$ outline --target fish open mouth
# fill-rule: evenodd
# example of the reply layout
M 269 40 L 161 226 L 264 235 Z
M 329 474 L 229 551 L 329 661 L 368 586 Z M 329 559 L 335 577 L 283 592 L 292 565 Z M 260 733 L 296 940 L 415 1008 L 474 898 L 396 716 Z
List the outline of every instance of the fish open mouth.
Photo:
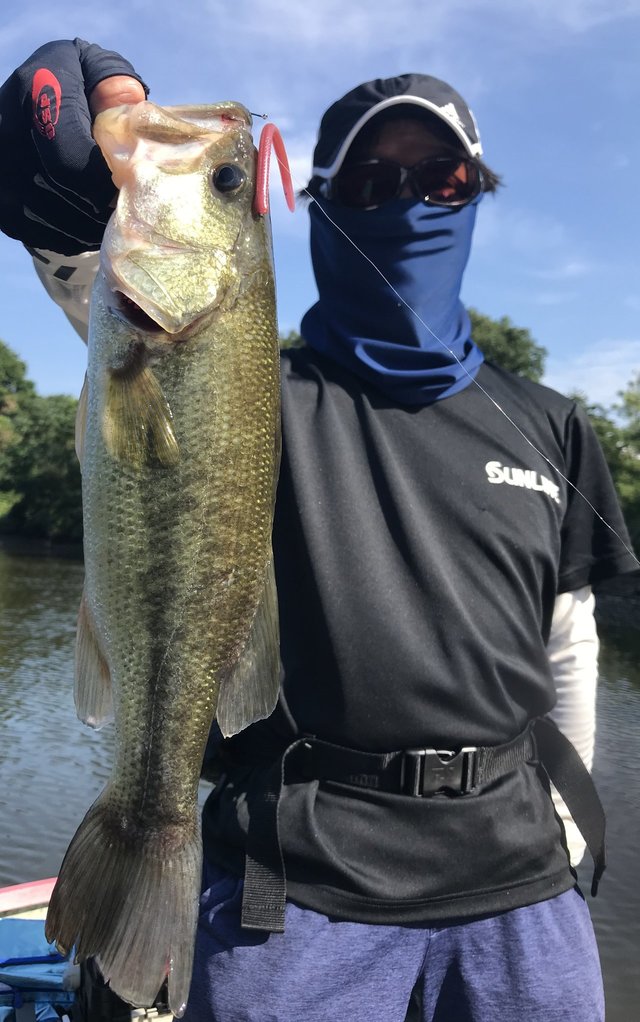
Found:
M 108 306 L 111 313 L 137 330 L 147 333 L 161 333 L 165 332 L 163 327 L 159 324 L 131 299 L 122 292 L 117 290 L 112 290 L 109 297 Z

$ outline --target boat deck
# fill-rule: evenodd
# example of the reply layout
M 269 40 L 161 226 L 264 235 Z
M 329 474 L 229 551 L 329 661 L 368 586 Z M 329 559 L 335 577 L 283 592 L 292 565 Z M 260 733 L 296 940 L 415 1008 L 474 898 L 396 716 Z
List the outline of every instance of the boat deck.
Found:
M 0 918 L 45 919 L 50 898 L 57 878 L 53 877 L 31 882 L 0 888 Z M 169 1013 L 160 1012 L 155 1008 L 131 1008 L 131 1019 L 140 1022 L 147 1020 L 155 1020 L 155 1022 L 172 1022 L 173 1016 Z

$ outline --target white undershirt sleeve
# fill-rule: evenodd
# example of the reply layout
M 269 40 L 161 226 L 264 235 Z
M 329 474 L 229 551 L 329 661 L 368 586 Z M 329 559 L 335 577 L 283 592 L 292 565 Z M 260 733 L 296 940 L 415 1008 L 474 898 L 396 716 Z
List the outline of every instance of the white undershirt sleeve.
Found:
M 75 256 L 65 256 L 46 250 L 31 250 L 36 271 L 48 294 L 62 310 L 75 330 L 86 343 L 88 337 L 89 307 L 91 292 L 99 264 L 99 252 L 85 252 Z
M 599 644 L 594 615 L 595 601 L 590 586 L 557 595 L 547 650 L 557 695 L 557 704 L 549 715 L 574 746 L 590 771 L 592 766 L 594 752 Z M 552 793 L 556 809 L 564 824 L 572 864 L 576 866 L 582 858 L 585 850 L 585 842 L 573 821 L 565 804 L 552 785 Z

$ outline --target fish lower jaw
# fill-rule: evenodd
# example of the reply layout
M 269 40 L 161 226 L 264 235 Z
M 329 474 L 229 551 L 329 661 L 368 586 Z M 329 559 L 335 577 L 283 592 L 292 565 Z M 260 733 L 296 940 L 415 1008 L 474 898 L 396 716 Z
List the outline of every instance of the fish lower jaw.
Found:
M 199 313 L 192 319 L 187 321 L 165 318 L 161 321 L 159 316 L 155 317 L 139 305 L 123 291 L 113 287 L 109 293 L 107 307 L 110 314 L 139 334 L 151 336 L 160 341 L 164 338 L 174 343 L 188 340 L 200 323 L 211 310 L 207 310 L 203 313 Z

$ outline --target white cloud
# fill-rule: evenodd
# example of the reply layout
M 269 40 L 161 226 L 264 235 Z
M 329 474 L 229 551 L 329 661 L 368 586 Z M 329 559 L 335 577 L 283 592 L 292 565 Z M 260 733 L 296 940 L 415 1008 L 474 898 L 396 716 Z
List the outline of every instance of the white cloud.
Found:
M 594 271 L 595 266 L 587 261 L 579 258 L 568 258 L 549 268 L 535 270 L 534 275 L 545 280 L 560 281 L 572 280 L 583 277 Z
M 633 162 L 631 158 L 624 154 L 616 154 L 613 158 L 612 165 L 615 170 L 625 170 L 630 168 L 633 166 Z
M 528 255 L 555 250 L 567 244 L 567 229 L 563 223 L 549 216 L 537 213 L 533 214 L 522 210 L 508 211 L 504 219 L 504 228 L 505 234 L 510 240 L 511 247 L 516 251 L 524 255 Z
M 93 41 L 100 40 L 106 48 L 125 16 L 129 22 L 132 14 L 130 6 L 118 12 L 119 3 L 111 5 L 63 2 L 55 9 L 55 17 L 47 18 L 45 11 L 37 0 L 7 0 L 3 6 L 3 21 L 0 30 L 0 59 L 6 76 L 16 66 L 29 56 L 31 52 L 51 39 L 80 37 Z
M 479 208 L 474 238 L 474 247 L 495 247 L 506 253 L 510 252 L 524 259 L 523 265 L 532 265 L 535 272 L 551 276 L 548 261 L 552 257 L 556 265 L 564 268 L 573 264 L 579 266 L 579 261 L 563 254 L 571 246 L 566 226 L 556 218 L 542 213 L 536 213 L 504 203 L 499 207 L 487 196 Z M 536 264 L 543 259 L 545 263 L 538 268 Z
M 579 354 L 565 358 L 555 356 L 548 359 L 544 383 L 563 393 L 580 391 L 586 394 L 591 402 L 602 404 L 606 407 L 611 406 L 617 399 L 618 392 L 623 389 L 640 368 L 640 339 L 604 339 L 601 341 L 590 345 Z
M 550 26 L 558 25 L 571 32 L 585 32 L 606 23 L 640 15 L 640 3 L 636 0 L 573 0 L 563 0 L 562 4 L 554 0 L 522 0 L 518 5 L 518 16 L 526 9 L 534 21 L 539 20 Z
M 597 269 L 596 263 L 576 253 L 576 244 L 572 237 L 572 228 L 551 215 L 533 212 L 506 204 L 499 207 L 486 198 L 479 211 L 474 240 L 474 249 L 483 251 L 485 259 L 499 260 L 507 275 L 502 277 L 502 287 L 506 287 L 507 278 L 514 280 L 511 270 L 517 267 L 518 291 L 527 302 L 539 306 L 564 306 L 579 300 L 591 274 Z
M 123 52 L 149 81 L 155 102 L 171 104 L 238 98 L 256 112 L 265 112 L 281 128 L 289 154 L 296 189 L 307 181 L 319 116 L 327 104 L 359 81 L 421 68 L 455 83 L 478 111 L 487 138 L 493 133 L 492 152 L 502 152 L 508 179 L 527 182 L 533 151 L 513 144 L 515 119 L 550 111 L 549 139 L 562 119 L 558 104 L 564 101 L 577 118 L 564 124 L 576 146 L 584 145 L 585 118 L 607 116 L 607 123 L 632 123 L 635 109 L 630 100 L 638 78 L 632 28 L 623 20 L 640 15 L 640 0 L 431 0 L 350 0 L 328 0 L 305 6 L 297 0 L 234 0 L 233 6 L 214 0 L 175 4 L 175 0 L 115 0 L 93 5 L 74 0 L 60 0 L 55 12 L 55 30 L 40 0 L 3 0 L 0 53 L 5 76 L 48 37 L 81 36 Z M 531 315 L 550 349 L 561 329 L 565 344 L 576 348 L 591 311 L 602 299 L 591 285 L 590 252 L 612 272 L 598 251 L 600 224 L 588 221 L 588 207 L 576 221 L 577 198 L 553 215 L 554 205 L 545 201 L 546 181 L 543 174 L 530 191 L 505 189 L 495 203 L 487 197 L 480 210 L 474 245 L 475 304 L 526 323 Z M 275 167 L 271 193 L 283 308 L 304 308 L 313 289 L 306 248 L 307 216 L 303 209 L 294 216 L 285 211 Z M 634 312 L 640 309 L 631 278 L 623 265 L 609 293 L 621 292 L 618 311 L 625 310 L 629 319 L 617 318 L 615 328 L 629 337 L 635 334 Z M 579 386 L 595 395 L 611 367 L 590 368 L 582 358 L 567 365 L 550 361 L 550 371 L 562 380 L 573 367 L 577 376 L 566 387 Z M 6 275 L 13 269 L 0 248 L 0 268 L 5 274 L 2 326 L 6 336 L 10 313 L 19 325 L 24 316 L 23 274 L 9 284 Z M 598 82 L 585 92 L 591 78 L 582 75 L 592 48 L 597 52 Z M 609 388 L 613 396 L 632 374 L 622 355 L 618 360 L 619 376 Z M 616 37 L 610 29 L 609 48 L 601 49 L 600 25 L 620 21 Z M 583 294 L 559 324 L 560 305 L 583 285 Z M 622 252 L 613 223 L 603 246 L 612 252 Z M 26 353 L 33 348 L 29 330 L 14 331 Z M 634 158 L 625 141 L 616 159 Z M 593 239 L 590 251 L 579 243 L 588 230 Z M 543 305 L 549 305 L 553 327 L 547 328 Z M 600 158 L 597 145 L 589 160 Z
M 522 0 L 516 5 L 510 0 L 431 0 L 426 14 L 424 0 L 397 0 L 393 5 L 381 0 L 325 0 L 316 4 L 301 4 L 296 0 L 237 0 L 229 9 L 218 0 L 176 5 L 174 0 L 113 0 L 108 4 L 89 5 L 63 0 L 56 10 L 56 37 L 80 35 L 124 52 L 147 78 L 159 103 L 209 102 L 221 98 L 239 98 L 258 112 L 266 111 L 282 130 L 315 130 L 317 114 L 341 92 L 374 75 L 392 75 L 413 68 L 428 68 L 431 73 L 453 80 L 474 100 L 495 88 L 496 61 L 489 65 L 477 38 L 490 33 L 501 53 L 502 88 L 532 53 L 563 48 L 573 35 L 608 22 L 640 14 L 640 0 Z M 37 0 L 8 0 L 0 33 L 0 55 L 7 73 L 48 36 Z M 452 24 L 456 27 L 455 47 L 452 43 Z
M 460 18 L 478 16 L 483 20 L 492 14 L 517 26 L 521 42 L 527 38 L 527 32 L 534 29 L 546 36 L 556 33 L 559 28 L 571 33 L 587 31 L 606 23 L 640 15 L 640 0 L 563 0 L 522 0 L 515 6 L 512 0 L 431 0 L 426 17 L 424 0 L 397 0 L 392 4 L 377 0 L 362 0 L 346 4 L 341 0 L 328 0 L 315 4 L 301 4 L 292 0 L 236 0 L 233 10 L 233 21 L 240 32 L 259 34 L 262 39 L 276 38 L 281 44 L 315 48 L 319 42 L 331 40 L 332 48 L 347 49 L 351 52 L 385 49 L 396 40 L 398 45 L 417 44 L 432 44 L 444 37 L 450 40 L 452 23 L 460 33 L 465 27 Z M 204 8 L 220 22 L 220 6 L 217 0 L 209 0 Z
M 312 155 L 315 139 L 308 135 L 290 135 L 282 128 L 283 138 L 287 153 L 294 189 L 297 191 L 306 185 L 310 177 L 312 162 Z
M 485 197 L 478 209 L 473 240 L 474 250 L 489 248 L 498 243 L 502 233 L 503 223 L 502 213 L 496 210 L 495 202 Z
M 580 297 L 577 292 L 570 292 L 559 290 L 557 291 L 548 291 L 534 292 L 531 296 L 535 304 L 542 306 L 562 306 L 575 301 Z
M 539 291 L 531 291 L 530 296 L 532 301 L 539 306 L 566 306 L 581 299 L 581 292 L 575 290 L 582 282 L 582 278 L 586 277 L 596 268 L 585 260 L 574 258 L 562 258 L 543 268 L 537 267 L 529 270 L 529 275 L 547 283 L 547 287 Z M 568 285 L 573 285 L 574 290 L 567 290 Z M 544 263 L 549 263 L 547 258 Z M 557 287 L 553 288 L 554 283 Z

